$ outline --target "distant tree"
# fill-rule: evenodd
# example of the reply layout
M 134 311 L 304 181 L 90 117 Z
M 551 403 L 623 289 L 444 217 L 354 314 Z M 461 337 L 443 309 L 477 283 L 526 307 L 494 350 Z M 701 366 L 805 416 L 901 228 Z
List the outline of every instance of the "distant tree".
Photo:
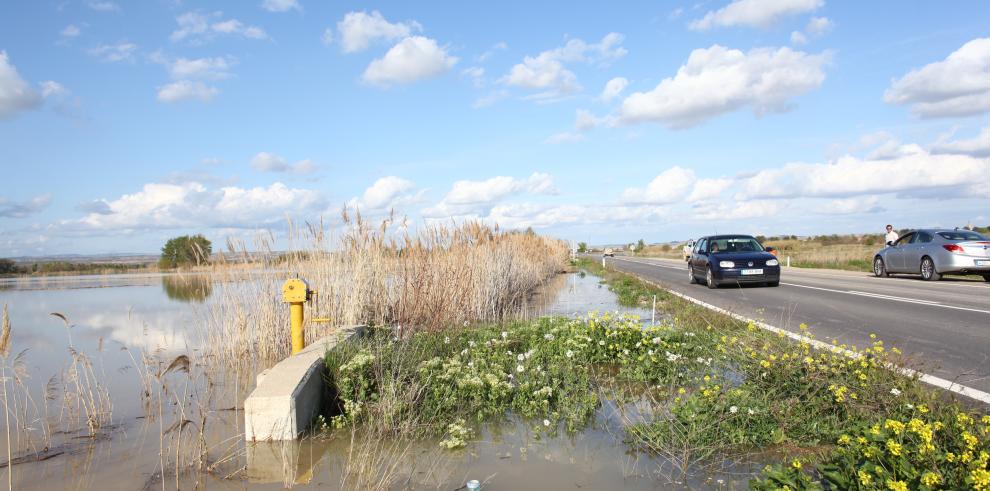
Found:
M 768 240 L 766 236 L 760 235 L 758 235 L 754 238 L 756 238 L 758 242 L 762 243 L 766 243 Z
M 4 258 L 0 258 L 0 274 L 12 274 L 19 273 L 21 270 L 13 260 L 8 259 Z
M 646 245 L 643 239 L 639 239 L 636 245 L 636 251 L 642 252 L 645 249 Z
M 588 246 L 586 242 L 579 242 L 577 246 L 577 252 L 580 253 L 586 253 L 588 250 Z
M 164 268 L 173 268 L 181 266 L 199 265 L 207 263 L 212 253 L 212 247 L 211 242 L 201 235 L 190 236 L 186 235 L 169 239 L 162 249 L 162 253 L 159 262 L 159 267 Z

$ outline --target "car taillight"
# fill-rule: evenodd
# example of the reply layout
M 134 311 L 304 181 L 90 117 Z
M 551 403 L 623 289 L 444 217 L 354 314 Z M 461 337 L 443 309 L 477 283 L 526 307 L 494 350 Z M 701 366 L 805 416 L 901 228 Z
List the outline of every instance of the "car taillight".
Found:
M 955 253 L 965 253 L 964 249 L 960 246 L 955 244 L 946 244 L 942 246 L 944 247 L 943 248 L 950 252 Z

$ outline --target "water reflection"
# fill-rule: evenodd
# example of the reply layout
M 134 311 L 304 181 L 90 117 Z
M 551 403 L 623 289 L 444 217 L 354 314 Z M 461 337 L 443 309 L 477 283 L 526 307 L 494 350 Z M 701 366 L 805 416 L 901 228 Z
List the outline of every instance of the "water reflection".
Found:
M 212 279 L 204 275 L 171 275 L 161 277 L 162 288 L 169 299 L 175 300 L 188 303 L 192 302 L 199 303 L 203 303 L 212 293 L 213 287 L 213 283 Z

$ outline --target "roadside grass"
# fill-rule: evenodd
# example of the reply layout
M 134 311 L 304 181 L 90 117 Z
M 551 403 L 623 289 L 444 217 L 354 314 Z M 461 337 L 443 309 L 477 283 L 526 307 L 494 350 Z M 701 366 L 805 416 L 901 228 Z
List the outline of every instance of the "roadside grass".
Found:
M 637 303 L 655 294 L 671 320 L 657 326 L 646 326 L 633 317 L 594 313 L 575 319 L 545 318 L 530 322 L 444 329 L 401 336 L 394 330 L 380 329 L 370 337 L 326 356 L 330 383 L 339 389 L 341 414 L 332 419 L 328 432 L 359 428 L 394 437 L 438 437 L 444 449 L 470 445 L 479 425 L 519 416 L 544 433 L 575 432 L 589 424 L 596 408 L 605 399 L 621 402 L 638 401 L 648 407 L 625 421 L 626 442 L 633 448 L 666 456 L 687 473 L 745 456 L 771 464 L 750 485 L 759 489 L 815 489 L 825 481 L 834 489 L 881 489 L 982 488 L 990 484 L 986 453 L 990 448 L 990 417 L 972 413 L 937 392 L 888 368 L 906 362 L 900 352 L 878 340 L 865 347 L 838 345 L 859 355 L 854 359 L 830 350 L 819 350 L 686 302 L 625 274 L 601 270 L 600 264 L 585 258 L 575 264 L 593 274 L 599 274 L 627 302 Z

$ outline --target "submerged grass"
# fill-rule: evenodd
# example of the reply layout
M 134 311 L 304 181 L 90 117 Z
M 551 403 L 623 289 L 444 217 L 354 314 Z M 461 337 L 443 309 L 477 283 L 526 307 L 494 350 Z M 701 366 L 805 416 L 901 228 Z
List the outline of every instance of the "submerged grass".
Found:
M 646 401 L 647 407 L 625 423 L 625 438 L 632 447 L 666 456 L 686 473 L 739 458 L 787 462 L 769 468 L 750 484 L 756 488 L 814 488 L 825 483 L 833 489 L 894 489 L 963 488 L 986 489 L 990 418 L 967 410 L 929 388 L 888 368 L 905 362 L 899 351 L 876 339 L 869 347 L 835 346 L 857 352 L 857 358 L 795 342 L 667 295 L 653 286 L 585 261 L 578 265 L 602 274 L 621 297 L 632 303 L 657 295 L 672 320 L 660 326 L 645 326 L 632 317 L 590 314 L 578 319 L 546 318 L 526 323 L 418 333 L 400 337 L 387 329 L 326 357 L 331 381 L 339 389 L 341 406 L 331 428 L 367 428 L 392 437 L 438 437 L 445 448 L 468 445 L 478 425 L 517 415 L 539 430 L 576 432 L 585 426 L 603 399 Z

